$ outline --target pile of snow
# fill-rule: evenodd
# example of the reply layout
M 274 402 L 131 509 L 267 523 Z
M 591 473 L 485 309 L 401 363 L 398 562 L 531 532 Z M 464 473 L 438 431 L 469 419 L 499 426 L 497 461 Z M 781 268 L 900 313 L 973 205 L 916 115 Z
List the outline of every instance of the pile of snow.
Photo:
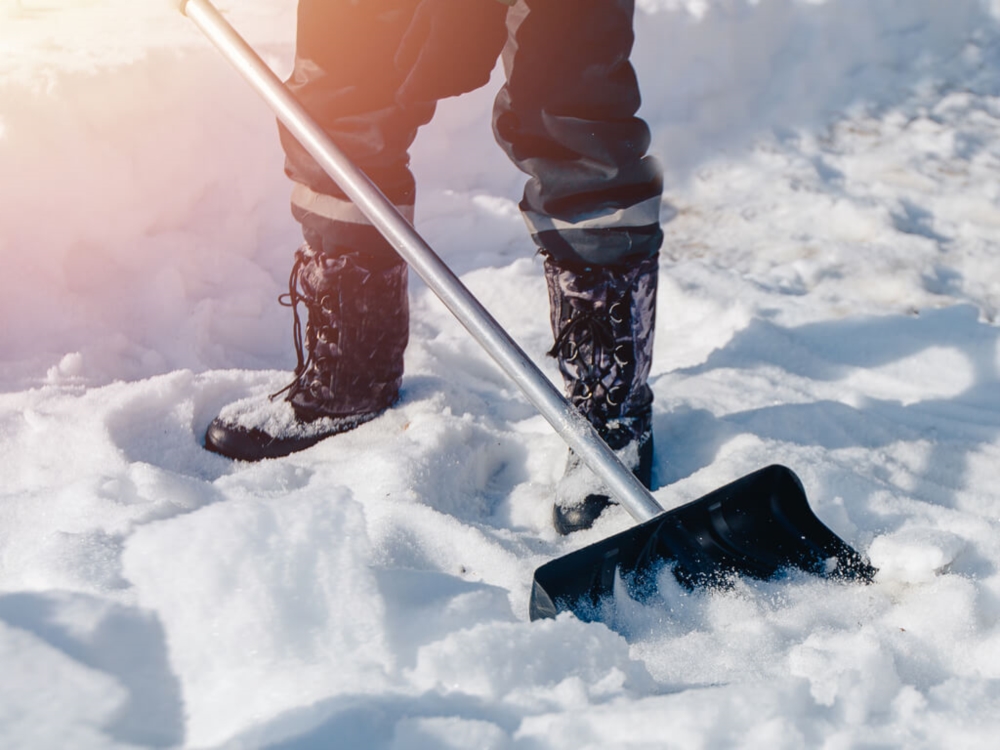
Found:
M 650 602 L 621 601 L 611 622 L 526 621 L 532 571 L 542 563 L 632 525 L 623 510 L 605 514 L 594 529 L 563 540 L 550 527 L 550 506 L 566 447 L 419 281 L 411 282 L 412 331 L 402 403 L 384 417 L 288 459 L 237 466 L 200 448 L 204 427 L 226 402 L 282 387 L 293 362 L 288 311 L 278 305 L 297 238 L 272 117 L 169 3 L 126 0 L 2 0 L 0 10 L 0 433 L 0 739 L 2 747 L 297 747 L 438 748 L 984 746 L 1000 731 L 1000 387 L 1000 253 L 1000 39 L 991 4 L 974 0 L 639 0 L 635 61 L 644 89 L 644 111 L 667 174 L 666 227 L 654 368 L 657 499 L 672 508 L 770 462 L 786 463 L 801 476 L 817 515 L 881 569 L 874 585 L 856 588 L 796 574 L 775 582 L 740 581 L 728 592 L 684 591 L 666 573 Z M 415 146 L 419 229 L 552 378 L 544 281 L 516 208 L 522 180 L 492 143 L 488 116 L 499 73 L 488 88 L 444 103 Z M 289 70 L 295 3 L 249 0 L 223 8 L 279 72 Z

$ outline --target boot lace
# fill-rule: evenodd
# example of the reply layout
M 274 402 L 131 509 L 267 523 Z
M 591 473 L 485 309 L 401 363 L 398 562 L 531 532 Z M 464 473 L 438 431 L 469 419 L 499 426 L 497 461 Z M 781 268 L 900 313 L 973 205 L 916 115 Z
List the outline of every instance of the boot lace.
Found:
M 317 305 L 317 301 L 299 291 L 298 283 L 299 273 L 306 260 L 304 254 L 298 251 L 289 276 L 288 292 L 279 296 L 278 301 L 280 305 L 291 308 L 293 315 L 293 340 L 297 361 L 292 381 L 282 389 L 269 395 L 269 399 L 273 401 L 283 395 L 287 394 L 286 399 L 291 399 L 303 386 L 303 376 L 313 362 L 313 356 L 312 347 L 306 354 L 301 320 L 297 309 L 300 302 L 304 303 L 311 314 Z M 319 320 L 319 315 L 311 315 L 312 320 Z
M 630 362 L 626 345 L 617 345 L 613 324 L 621 324 L 624 320 L 620 315 L 621 303 L 613 303 L 607 311 L 587 310 L 577 310 L 561 329 L 547 355 L 560 358 L 565 364 L 574 363 L 579 370 L 574 381 L 573 396 L 578 405 L 585 404 L 593 399 L 598 387 L 609 373 L 611 368 L 616 365 L 623 370 L 622 375 L 629 377 L 625 371 Z M 624 386 L 614 385 L 603 395 L 607 406 L 614 408 L 622 404 Z M 581 346 L 589 342 L 591 346 L 590 357 L 580 357 Z M 604 361 L 610 362 L 607 368 L 599 366 Z

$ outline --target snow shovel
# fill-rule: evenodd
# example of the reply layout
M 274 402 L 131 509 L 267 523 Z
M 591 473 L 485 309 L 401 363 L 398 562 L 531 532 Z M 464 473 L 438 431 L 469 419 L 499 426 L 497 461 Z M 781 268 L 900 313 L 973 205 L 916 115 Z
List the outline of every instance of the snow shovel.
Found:
M 769 577 L 786 567 L 796 567 L 821 575 L 870 580 L 873 570 L 850 548 L 812 514 L 800 483 L 788 468 L 772 467 L 746 477 L 690 504 L 666 513 L 642 484 L 469 291 L 375 185 L 347 159 L 278 78 L 208 0 L 172 0 L 172 4 L 188 16 L 267 103 L 279 119 L 478 342 L 640 525 L 542 566 L 536 571 L 529 615 L 534 619 L 570 609 L 585 618 L 612 589 L 617 575 L 629 576 L 637 593 L 653 579 L 652 572 L 664 564 L 674 565 L 674 574 L 687 585 L 718 583 L 732 573 Z

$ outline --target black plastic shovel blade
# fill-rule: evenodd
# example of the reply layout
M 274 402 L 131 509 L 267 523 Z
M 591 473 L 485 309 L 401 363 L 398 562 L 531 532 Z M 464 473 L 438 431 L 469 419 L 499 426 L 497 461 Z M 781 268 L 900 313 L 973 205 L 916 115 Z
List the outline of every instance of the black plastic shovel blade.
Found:
M 784 466 L 772 465 L 742 478 L 688 504 L 662 514 L 631 529 L 547 563 L 535 571 L 529 614 L 532 620 L 548 617 L 570 610 L 583 620 L 593 619 L 600 600 L 612 594 L 616 575 L 630 582 L 630 595 L 641 600 L 660 565 L 669 563 L 677 580 L 688 588 L 702 585 L 723 584 L 735 574 L 768 580 L 785 568 L 798 568 L 817 575 L 869 583 L 877 571 L 815 516 L 808 504 L 802 484 L 794 472 Z

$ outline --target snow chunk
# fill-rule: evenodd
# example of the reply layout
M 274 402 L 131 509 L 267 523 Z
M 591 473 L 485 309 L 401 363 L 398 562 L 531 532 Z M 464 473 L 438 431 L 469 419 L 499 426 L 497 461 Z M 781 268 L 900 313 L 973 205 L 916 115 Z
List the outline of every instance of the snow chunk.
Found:
M 252 724 L 271 718 L 287 709 L 348 691 L 354 693 L 380 689 L 391 659 L 384 641 L 384 605 L 368 565 L 369 547 L 362 507 L 343 489 L 325 487 L 321 493 L 307 487 L 279 501 L 237 500 L 210 506 L 189 515 L 147 526 L 131 538 L 123 558 L 126 576 L 137 586 L 140 604 L 157 611 L 165 627 L 172 665 L 180 680 L 187 709 L 188 741 L 195 746 L 217 743 Z
M 838 703 L 850 723 L 863 723 L 870 714 L 888 710 L 902 685 L 891 656 L 872 633 L 863 631 L 858 633 L 817 633 L 807 638 L 805 642 L 792 648 L 789 657 L 789 670 L 791 675 L 807 678 L 812 697 L 820 706 L 833 706 Z
M 46 382 L 55 385 L 79 380 L 83 372 L 84 362 L 83 355 L 79 352 L 73 352 L 63 356 L 58 364 L 48 369 L 46 376 Z
M 182 711 L 177 681 L 169 671 L 162 628 L 151 613 L 111 603 L 106 599 L 82 594 L 21 592 L 0 596 L 0 660 L 5 665 L 0 680 L 0 745 L 4 747 L 85 747 L 90 727 L 100 729 L 92 739 L 93 747 L 112 747 L 114 741 L 145 746 L 173 747 L 182 741 Z M 33 706 L 24 698 L 34 692 L 37 700 Z M 13 710 L 14 721 L 3 709 Z M 53 721 L 54 713 L 63 720 Z
M 117 681 L 102 672 L 86 667 L 31 633 L 0 622 L 0 700 L 0 746 L 11 748 L 73 747 L 82 749 L 126 747 L 112 741 L 104 730 L 127 699 L 126 692 Z
M 964 540 L 951 533 L 929 528 L 907 528 L 900 531 L 876 538 L 871 545 L 869 556 L 872 563 L 879 570 L 878 577 L 880 581 L 897 581 L 907 583 L 923 583 L 931 581 L 951 564 L 966 546 Z
M 627 641 L 602 625 L 583 623 L 567 614 L 556 619 L 531 623 L 489 623 L 456 632 L 421 649 L 409 678 L 421 689 L 469 694 L 488 700 L 499 700 L 534 709 L 587 705 L 593 700 L 609 699 L 636 690 L 649 689 L 652 685 L 651 677 L 642 665 L 630 657 Z

